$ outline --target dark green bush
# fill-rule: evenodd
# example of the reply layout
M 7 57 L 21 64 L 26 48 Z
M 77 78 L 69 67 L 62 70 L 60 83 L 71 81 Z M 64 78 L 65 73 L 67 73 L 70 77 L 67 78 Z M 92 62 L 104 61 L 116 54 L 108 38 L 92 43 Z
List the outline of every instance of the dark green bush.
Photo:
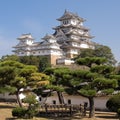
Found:
M 29 118 L 30 119 L 34 117 L 34 115 L 35 117 L 38 112 L 34 109 L 28 109 L 26 113 L 26 118 Z
M 116 94 L 118 95 L 115 95 L 112 97 L 107 101 L 106 106 L 109 110 L 113 112 L 117 112 L 120 107 L 120 94 Z
M 12 112 L 12 116 L 20 118 L 23 118 L 24 117 L 26 113 L 26 109 L 25 108 L 17 107 L 13 109 Z
M 37 100 L 36 99 L 36 95 L 32 93 L 28 95 L 27 94 L 26 98 L 23 99 L 24 102 L 29 104 L 28 105 L 28 106 L 25 117 L 28 118 L 33 118 L 35 115 L 36 117 L 36 115 L 38 112 L 39 104 Z
M 23 108 L 19 107 L 15 108 L 12 110 L 12 114 L 14 117 L 23 118 L 32 118 L 38 114 L 39 110 L 39 104 L 37 100 L 36 101 L 36 96 L 35 95 L 31 93 L 32 94 L 27 95 L 25 99 L 23 101 L 28 104 L 28 107 L 27 108 Z
M 118 117 L 120 118 L 120 107 L 117 112 Z

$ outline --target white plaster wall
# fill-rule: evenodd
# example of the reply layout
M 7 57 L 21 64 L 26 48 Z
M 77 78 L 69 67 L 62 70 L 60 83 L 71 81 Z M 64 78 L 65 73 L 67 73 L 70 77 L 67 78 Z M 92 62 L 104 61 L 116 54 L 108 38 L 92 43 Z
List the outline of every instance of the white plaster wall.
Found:
M 87 98 L 79 96 L 76 96 L 64 94 L 64 99 L 66 104 L 68 104 L 68 100 L 71 100 L 71 104 L 80 104 L 84 105 L 85 101 L 86 102 L 88 103 L 88 107 L 89 106 L 89 102 Z M 95 108 L 97 109 L 104 110 L 108 109 L 106 107 L 106 103 L 109 98 L 110 97 L 105 96 L 107 97 L 96 97 L 94 100 L 95 104 Z M 56 101 L 56 104 L 59 104 L 59 102 L 57 94 L 55 93 L 53 96 L 46 98 L 43 99 L 43 103 L 45 100 L 47 104 L 53 104 L 53 101 Z M 10 95 L 7 93 L 5 94 L 0 94 L 0 98 L 5 99 L 16 99 L 16 96 L 14 95 Z M 20 95 L 21 99 L 26 96 L 22 95 L 21 96 Z
M 16 96 L 14 95 L 9 95 L 9 93 L 4 93 L 6 94 L 0 94 L 0 98 L 3 99 L 16 99 Z
M 74 96 L 70 95 L 72 96 L 64 95 L 65 103 L 68 104 L 68 100 L 71 100 L 71 104 L 80 104 L 84 105 L 85 102 L 87 102 L 89 107 L 89 103 L 89 102 L 87 98 L 79 96 Z M 98 109 L 103 110 L 107 110 L 106 105 L 106 103 L 109 98 L 110 97 L 98 97 L 94 99 L 95 108 Z M 53 104 L 54 99 L 55 100 L 57 105 L 58 103 L 59 105 L 59 101 L 57 95 L 55 95 L 51 97 L 48 97 L 46 103 L 51 104 Z
M 90 47 L 86 44 L 81 44 L 80 47 L 83 48 L 88 48 Z

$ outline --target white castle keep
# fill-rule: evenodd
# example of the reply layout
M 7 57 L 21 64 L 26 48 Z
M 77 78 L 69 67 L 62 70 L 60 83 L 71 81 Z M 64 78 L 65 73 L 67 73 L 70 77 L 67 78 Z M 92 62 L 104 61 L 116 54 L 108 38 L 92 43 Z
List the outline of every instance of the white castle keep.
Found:
M 44 56 L 48 57 L 49 61 L 50 61 L 51 65 L 55 65 L 60 64 L 69 65 L 75 62 L 72 60 L 71 59 L 80 54 L 80 50 L 83 49 L 94 49 L 95 43 L 90 40 L 94 37 L 90 35 L 89 30 L 89 29 L 83 26 L 83 24 L 85 20 L 77 15 L 78 14 L 75 14 L 65 10 L 64 14 L 59 18 L 57 19 L 60 23 L 60 25 L 53 28 L 55 31 L 52 35 L 48 35 L 48 34 L 43 37 L 40 42 L 35 42 L 34 39 L 31 34 L 23 34 L 18 38 L 19 42 L 16 46 L 12 47 L 15 49 L 13 51 L 16 55 L 21 56 L 31 56 L 29 55 L 38 56 Z

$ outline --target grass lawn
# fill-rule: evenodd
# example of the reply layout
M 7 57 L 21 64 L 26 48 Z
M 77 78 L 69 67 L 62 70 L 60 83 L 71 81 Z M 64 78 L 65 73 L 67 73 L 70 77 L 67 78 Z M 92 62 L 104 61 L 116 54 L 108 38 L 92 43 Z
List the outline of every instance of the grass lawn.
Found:
M 17 105 L 15 104 L 13 104 L 0 102 L 0 120 L 23 120 L 21 119 L 17 119 L 13 118 L 11 113 L 12 109 Z M 96 112 L 95 116 L 97 117 L 93 118 L 88 118 L 88 117 L 81 119 L 84 120 L 120 120 L 116 118 L 116 114 L 115 113 L 105 112 Z M 47 119 L 49 118 L 35 118 L 31 120 L 80 120 L 76 118 L 77 119 L 63 118 L 55 118 L 49 119 L 51 118 Z

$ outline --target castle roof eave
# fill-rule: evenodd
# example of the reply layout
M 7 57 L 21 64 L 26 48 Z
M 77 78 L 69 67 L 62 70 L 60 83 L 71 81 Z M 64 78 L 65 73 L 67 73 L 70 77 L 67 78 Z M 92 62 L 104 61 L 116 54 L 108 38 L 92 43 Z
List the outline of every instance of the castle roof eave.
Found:
M 84 19 L 80 17 L 76 14 L 73 13 L 66 10 L 65 10 L 64 14 L 59 18 L 56 20 L 60 21 L 68 19 L 73 19 L 71 18 L 75 19 L 74 18 L 79 20 L 83 22 L 86 21 Z
M 28 39 L 34 40 L 34 39 L 31 34 L 32 33 L 27 33 L 29 34 L 23 34 L 18 38 L 17 39 L 17 40 L 21 40 Z
M 60 28 L 64 28 L 68 27 L 66 28 L 70 27 L 77 28 L 89 31 L 91 29 L 81 26 L 76 25 L 78 26 L 75 25 L 74 27 L 74 25 L 64 26 L 59 25 L 61 26 L 52 27 L 53 30 L 62 29 Z
M 56 38 L 52 35 L 49 35 L 47 34 L 42 38 L 40 39 L 45 40 L 47 40 L 53 38 L 51 39 L 55 39 Z

